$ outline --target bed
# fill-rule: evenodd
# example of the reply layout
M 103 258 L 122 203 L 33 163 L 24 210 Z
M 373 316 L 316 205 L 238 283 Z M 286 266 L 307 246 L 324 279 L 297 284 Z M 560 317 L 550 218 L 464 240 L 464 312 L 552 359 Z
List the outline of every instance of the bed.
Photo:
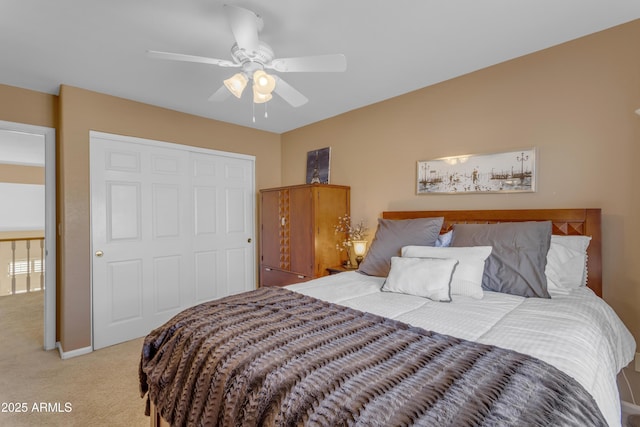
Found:
M 540 210 L 384 212 L 361 271 L 372 273 L 346 272 L 283 288 L 262 289 L 189 308 L 145 338 L 140 365 L 141 394 L 146 398 L 153 425 L 620 425 L 620 403 L 615 378 L 620 369 L 631 361 L 636 348 L 632 336 L 602 298 L 600 209 L 547 209 Z M 509 260 L 497 260 L 503 240 L 517 248 L 518 261 L 544 267 L 544 290 L 534 279 L 521 290 L 519 283 L 495 290 L 513 278 L 500 276 Z M 478 258 L 481 262 L 482 288 L 479 292 Z M 528 271 L 533 267 L 519 263 L 516 271 Z M 537 250 L 527 253 L 528 245 L 536 246 Z M 537 240 L 546 240 L 540 250 Z M 537 255 L 545 250 L 544 261 Z M 537 273 L 527 273 L 527 281 Z

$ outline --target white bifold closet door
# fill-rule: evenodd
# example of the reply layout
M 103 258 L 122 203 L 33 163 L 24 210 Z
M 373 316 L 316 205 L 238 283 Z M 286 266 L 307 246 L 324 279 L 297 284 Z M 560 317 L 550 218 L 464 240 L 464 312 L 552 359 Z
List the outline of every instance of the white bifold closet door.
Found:
M 97 349 L 145 335 L 182 310 L 198 303 L 255 288 L 254 207 L 254 157 L 95 132 L 91 132 L 90 142 L 92 245 L 92 288 L 93 348 Z

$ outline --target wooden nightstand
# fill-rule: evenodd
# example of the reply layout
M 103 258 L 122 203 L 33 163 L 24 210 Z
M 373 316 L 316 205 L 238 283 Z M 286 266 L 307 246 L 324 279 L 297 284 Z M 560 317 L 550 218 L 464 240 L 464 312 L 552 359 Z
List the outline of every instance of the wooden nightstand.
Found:
M 326 269 L 330 276 L 331 275 L 349 271 L 356 271 L 358 267 L 346 267 L 342 265 L 338 265 L 338 266 L 329 267 Z

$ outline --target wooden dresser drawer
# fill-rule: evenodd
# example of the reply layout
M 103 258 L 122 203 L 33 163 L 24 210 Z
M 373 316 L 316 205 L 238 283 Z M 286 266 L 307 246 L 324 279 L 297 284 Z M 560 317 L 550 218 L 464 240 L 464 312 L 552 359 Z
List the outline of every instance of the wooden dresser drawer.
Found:
M 262 266 L 260 273 L 260 286 L 284 286 L 302 282 L 312 279 L 312 277 L 297 274 L 268 267 Z

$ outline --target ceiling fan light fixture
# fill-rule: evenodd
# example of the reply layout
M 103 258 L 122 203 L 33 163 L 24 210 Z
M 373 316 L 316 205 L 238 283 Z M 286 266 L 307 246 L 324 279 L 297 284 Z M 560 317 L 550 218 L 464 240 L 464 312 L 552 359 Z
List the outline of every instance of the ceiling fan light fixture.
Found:
M 265 103 L 272 99 L 272 97 L 273 97 L 271 93 L 264 94 L 259 91 L 257 86 L 255 83 L 253 86 L 253 97 L 254 95 L 253 102 L 257 104 L 264 103 Z
M 256 70 L 253 75 L 254 85 L 254 91 L 258 91 L 261 95 L 270 95 L 275 88 L 276 82 L 273 76 L 269 75 L 263 70 Z
M 248 82 L 247 76 L 243 73 L 238 73 L 228 79 L 224 80 L 224 84 L 231 93 L 238 98 L 240 98 Z

